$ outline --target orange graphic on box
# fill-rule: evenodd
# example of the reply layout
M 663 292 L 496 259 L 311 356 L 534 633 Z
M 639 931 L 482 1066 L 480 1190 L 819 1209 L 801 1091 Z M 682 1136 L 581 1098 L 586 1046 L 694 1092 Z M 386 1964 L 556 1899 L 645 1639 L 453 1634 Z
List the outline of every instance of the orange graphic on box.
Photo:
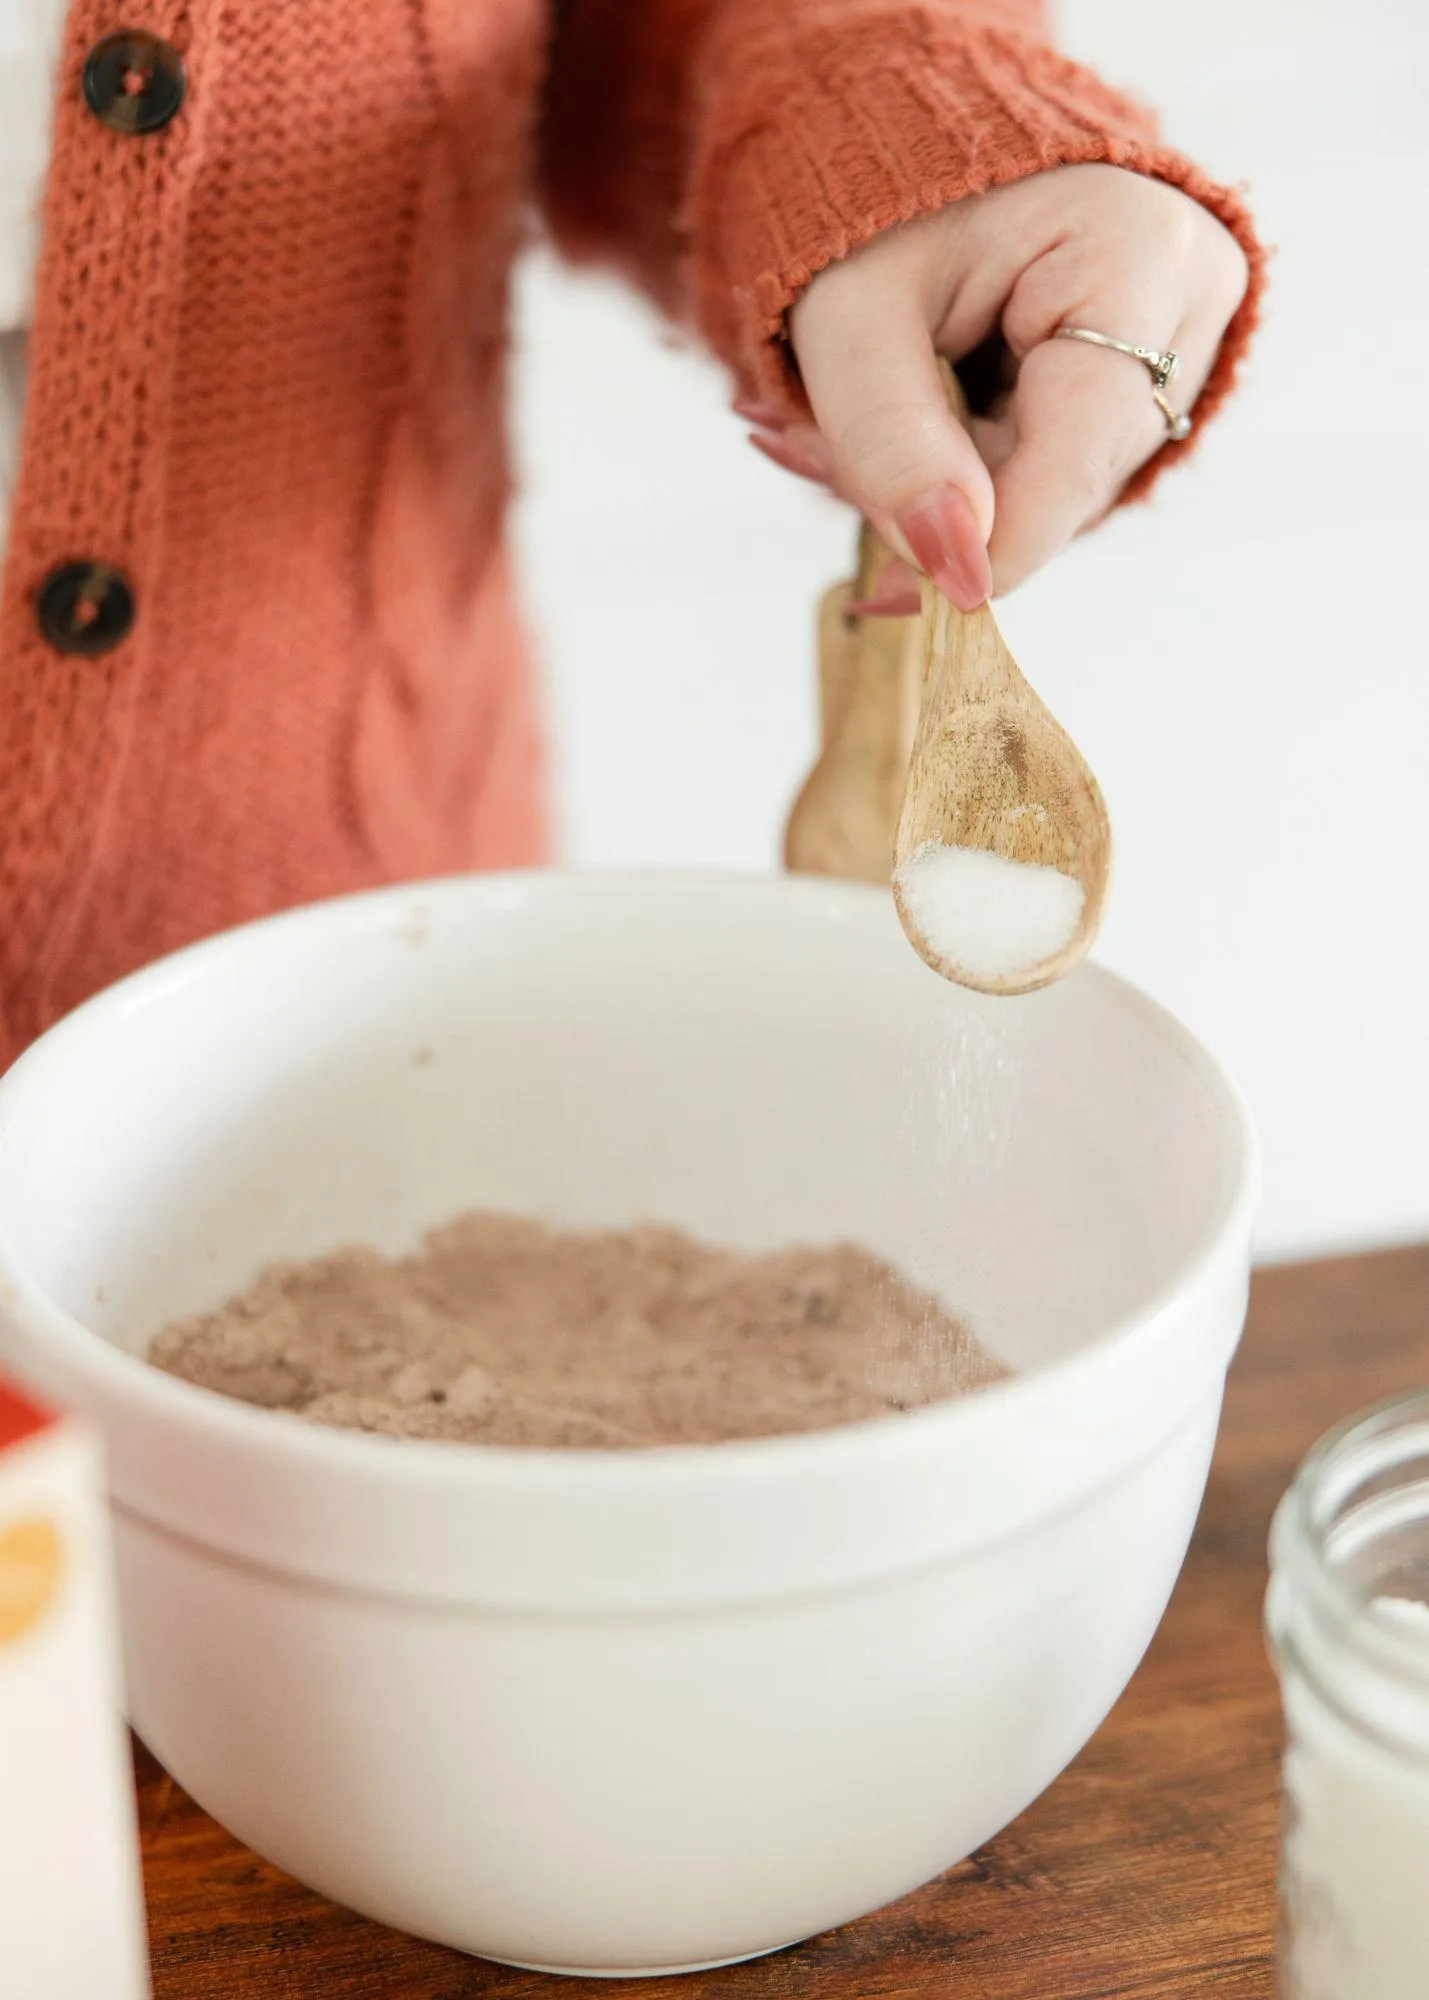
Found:
M 0 1648 L 26 1634 L 41 1620 L 57 1596 L 63 1564 L 61 1538 L 52 1521 L 31 1516 L 0 1527 Z

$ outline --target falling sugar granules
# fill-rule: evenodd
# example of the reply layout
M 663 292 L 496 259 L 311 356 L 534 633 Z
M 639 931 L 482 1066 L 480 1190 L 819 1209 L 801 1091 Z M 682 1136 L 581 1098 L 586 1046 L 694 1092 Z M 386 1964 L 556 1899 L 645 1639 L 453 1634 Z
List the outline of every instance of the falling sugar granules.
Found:
M 148 1358 L 169 1373 L 241 1400 L 331 1425 L 404 1437 L 526 1446 L 606 1448 L 746 1439 L 823 1429 L 939 1401 L 1001 1380 L 1006 1372 L 941 1304 L 866 1251 L 847 1244 L 748 1255 L 704 1245 L 668 1226 L 576 1233 L 497 1213 L 475 1212 L 433 1231 L 415 1255 L 391 1260 L 363 1247 L 269 1270 L 220 1310 L 174 1324 L 156 1336 Z

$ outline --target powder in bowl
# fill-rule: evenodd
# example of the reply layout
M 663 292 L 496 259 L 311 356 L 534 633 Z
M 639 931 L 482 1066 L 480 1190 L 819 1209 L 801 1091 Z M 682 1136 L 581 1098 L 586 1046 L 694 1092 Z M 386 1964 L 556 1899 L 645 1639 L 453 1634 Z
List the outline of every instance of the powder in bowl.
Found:
M 514 1216 L 475 1211 L 431 1232 L 415 1254 L 391 1260 L 363 1247 L 269 1270 L 220 1309 L 169 1326 L 150 1345 L 150 1362 L 199 1386 L 326 1424 L 401 1437 L 541 1447 L 603 1448 L 713 1442 L 818 1430 L 932 1403 L 1000 1380 L 1006 1372 L 940 1302 L 866 1251 L 846 1243 L 749 1255 L 704 1244 L 670 1227 L 566 1232 Z

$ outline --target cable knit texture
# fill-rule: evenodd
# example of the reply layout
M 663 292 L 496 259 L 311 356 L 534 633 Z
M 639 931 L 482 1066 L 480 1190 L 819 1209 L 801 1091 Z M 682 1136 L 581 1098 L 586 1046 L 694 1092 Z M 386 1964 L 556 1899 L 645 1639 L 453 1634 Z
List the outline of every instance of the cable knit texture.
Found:
M 568 248 L 621 263 L 681 321 L 701 331 L 746 383 L 797 395 L 782 341 L 783 313 L 813 272 L 894 221 L 1063 160 L 1108 159 L 1173 180 L 1217 210 L 1250 249 L 1257 279 L 1202 404 L 1223 396 L 1254 318 L 1262 262 L 1240 202 L 1157 144 L 1146 116 L 1044 46 L 1035 9 L 1017 0 L 566 0 L 553 21 L 543 0 L 144 0 L 141 23 L 181 49 L 190 81 L 183 111 L 162 131 L 135 137 L 108 130 L 84 106 L 81 68 L 94 41 L 137 18 L 128 0 L 73 0 L 61 69 L 25 428 L 0 615 L 0 1064 L 72 1003 L 150 957 L 217 928 L 293 903 L 395 878 L 535 860 L 544 852 L 538 727 L 501 538 L 509 476 L 502 415 L 508 278 L 533 189 Z M 78 558 L 116 565 L 131 579 L 138 615 L 126 641 L 98 659 L 56 653 L 37 629 L 35 596 L 52 567 Z

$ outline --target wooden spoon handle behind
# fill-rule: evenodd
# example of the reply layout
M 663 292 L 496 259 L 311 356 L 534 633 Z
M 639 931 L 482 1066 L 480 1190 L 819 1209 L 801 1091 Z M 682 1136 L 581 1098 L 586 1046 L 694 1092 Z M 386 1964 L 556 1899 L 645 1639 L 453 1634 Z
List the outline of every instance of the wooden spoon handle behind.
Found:
M 789 870 L 883 883 L 889 881 L 919 714 L 926 647 L 922 618 L 858 618 L 847 615 L 847 603 L 871 595 L 892 553 L 866 521 L 860 527 L 857 580 L 831 588 L 819 606 L 818 625 L 821 746 L 813 768 L 791 812 L 785 831 L 784 858 Z M 968 406 L 953 370 L 940 359 L 940 371 L 953 415 L 966 424 Z
M 817 760 L 790 814 L 785 835 L 785 863 L 790 870 L 879 883 L 889 882 L 916 720 L 923 667 L 919 618 L 862 618 L 848 615 L 847 604 L 872 592 L 891 553 L 865 522 L 860 533 L 858 574 L 855 582 L 837 585 L 821 600 L 818 623 L 821 745 Z

